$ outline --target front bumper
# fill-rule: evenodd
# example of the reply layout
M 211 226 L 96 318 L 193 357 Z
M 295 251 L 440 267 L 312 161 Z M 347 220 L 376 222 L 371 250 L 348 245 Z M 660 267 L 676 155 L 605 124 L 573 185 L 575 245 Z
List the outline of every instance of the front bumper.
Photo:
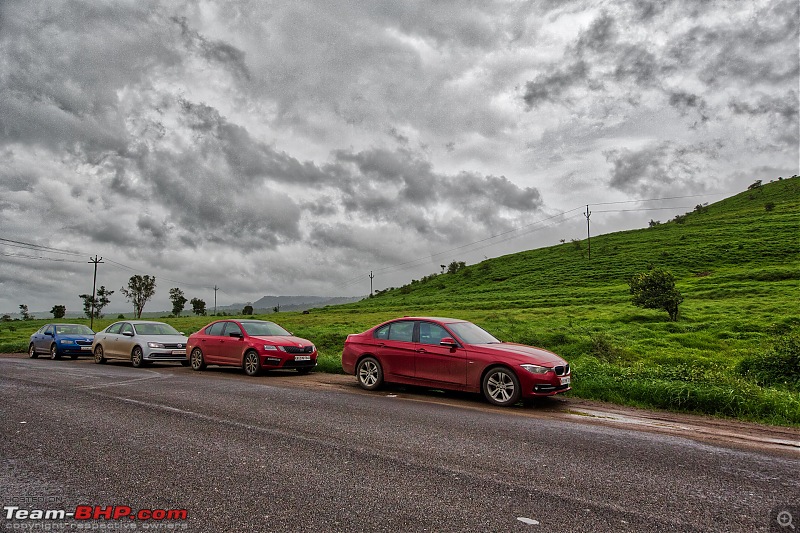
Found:
M 540 376 L 528 373 L 528 377 L 523 374 L 527 371 L 523 371 L 519 373 L 523 398 L 550 396 L 566 392 L 571 390 L 571 373 L 566 375 L 558 376 L 551 372 Z
M 184 350 L 162 349 L 151 349 L 148 353 L 142 354 L 145 361 L 185 361 L 189 359 L 188 353 Z
M 297 359 L 301 358 L 305 356 L 295 356 L 288 353 L 286 357 L 278 357 L 274 355 L 260 355 L 260 360 L 262 368 L 267 369 L 295 369 L 314 368 L 317 364 L 317 353 L 307 356 L 310 359 Z

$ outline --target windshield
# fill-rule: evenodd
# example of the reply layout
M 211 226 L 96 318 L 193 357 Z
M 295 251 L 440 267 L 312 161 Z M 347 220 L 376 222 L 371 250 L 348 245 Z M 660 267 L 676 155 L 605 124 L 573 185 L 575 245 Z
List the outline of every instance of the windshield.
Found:
M 241 325 L 249 336 L 290 336 L 291 334 L 280 326 L 271 322 L 262 321 L 258 322 L 241 322 Z
M 56 333 L 64 335 L 94 335 L 94 331 L 88 327 L 84 325 L 56 325 Z
M 448 323 L 447 326 L 464 344 L 492 344 L 501 342 L 490 334 L 478 326 L 469 322 Z
M 180 335 L 180 333 L 171 326 L 167 324 L 159 323 L 145 323 L 143 324 L 134 324 L 137 334 L 142 335 Z

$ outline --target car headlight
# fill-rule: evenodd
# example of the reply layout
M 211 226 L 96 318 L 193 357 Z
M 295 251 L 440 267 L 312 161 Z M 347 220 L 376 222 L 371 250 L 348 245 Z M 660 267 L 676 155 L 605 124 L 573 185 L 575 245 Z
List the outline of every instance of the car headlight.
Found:
M 264 345 L 263 348 L 266 351 L 276 351 L 279 349 L 275 346 L 273 345 Z
M 77 343 L 73 340 L 67 339 L 63 339 L 59 340 L 60 345 L 61 344 L 75 344 Z
M 529 364 L 522 364 L 521 367 L 530 372 L 534 374 L 545 374 L 553 369 L 546 367 L 537 365 Z
M 148 347 L 153 348 L 163 348 L 165 347 L 164 344 L 156 342 L 148 342 Z

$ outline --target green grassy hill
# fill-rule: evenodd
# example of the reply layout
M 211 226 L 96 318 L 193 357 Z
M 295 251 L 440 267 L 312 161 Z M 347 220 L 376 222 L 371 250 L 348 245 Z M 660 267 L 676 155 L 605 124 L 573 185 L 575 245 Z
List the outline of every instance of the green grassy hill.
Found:
M 321 370 L 339 372 L 341 349 L 347 333 L 360 332 L 383 320 L 404 315 L 450 316 L 474 321 L 502 339 L 545 347 L 569 359 L 574 368 L 573 395 L 635 405 L 706 413 L 777 424 L 800 425 L 800 176 L 766 184 L 653 227 L 592 237 L 590 260 L 585 240 L 491 259 L 450 274 L 433 275 L 357 303 L 314 310 L 310 314 L 282 313 L 263 316 L 318 344 Z M 630 302 L 628 279 L 652 266 L 671 271 L 684 298 L 678 322 L 670 322 L 666 312 L 636 308 Z M 16 323 L 16 334 L 0 324 L 0 351 L 25 350 L 27 337 L 42 321 L 29 324 Z M 166 319 L 182 331 L 194 331 L 211 320 L 208 316 Z M 112 320 L 95 321 L 96 330 Z

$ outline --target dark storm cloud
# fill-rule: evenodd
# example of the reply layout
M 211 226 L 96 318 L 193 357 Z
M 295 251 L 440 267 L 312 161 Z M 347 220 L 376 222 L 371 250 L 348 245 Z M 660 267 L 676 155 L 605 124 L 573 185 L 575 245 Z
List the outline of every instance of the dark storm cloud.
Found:
M 182 36 L 188 49 L 198 51 L 200 55 L 209 61 L 223 66 L 244 80 L 250 81 L 251 75 L 245 60 L 245 53 L 231 44 L 218 40 L 212 40 L 207 38 L 191 28 L 186 18 L 174 16 L 170 20 L 180 27 Z
M 673 194 L 704 191 L 704 169 L 702 161 L 708 157 L 714 157 L 719 147 L 712 145 L 703 145 L 687 147 L 668 142 L 661 142 L 637 150 L 623 149 L 604 152 L 607 161 L 612 165 L 610 187 L 628 193 L 644 197 L 657 193 L 668 193 Z
M 588 65 L 583 61 L 577 61 L 562 70 L 554 66 L 553 73 L 537 75 L 536 79 L 526 83 L 523 99 L 528 109 L 537 107 L 544 102 L 556 102 L 568 99 L 567 91 L 573 87 L 585 83 L 588 78 Z

